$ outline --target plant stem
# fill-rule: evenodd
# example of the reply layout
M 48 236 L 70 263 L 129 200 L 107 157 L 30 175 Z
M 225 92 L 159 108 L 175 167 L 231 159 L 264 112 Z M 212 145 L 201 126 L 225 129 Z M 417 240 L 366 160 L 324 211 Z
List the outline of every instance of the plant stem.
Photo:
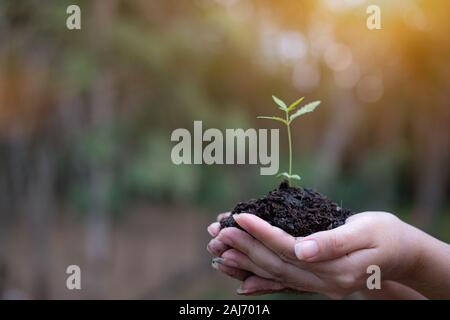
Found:
M 290 126 L 289 119 L 289 115 L 287 111 L 286 113 L 287 127 L 288 135 L 289 153 L 289 176 L 293 175 L 292 174 L 292 142 Z M 288 180 L 289 180 L 290 183 L 290 177 Z

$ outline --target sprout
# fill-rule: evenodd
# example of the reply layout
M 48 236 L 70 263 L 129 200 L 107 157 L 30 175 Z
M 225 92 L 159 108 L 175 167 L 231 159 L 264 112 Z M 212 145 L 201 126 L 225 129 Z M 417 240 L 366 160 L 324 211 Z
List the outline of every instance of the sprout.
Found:
M 317 106 L 322 102 L 318 101 L 315 101 L 307 104 L 293 112 L 302 101 L 303 101 L 304 97 L 300 98 L 288 106 L 287 106 L 285 102 L 275 96 L 271 96 L 277 105 L 279 109 L 285 112 L 285 118 L 278 117 L 274 116 L 259 116 L 256 118 L 264 119 L 268 119 L 277 121 L 281 122 L 285 124 L 287 128 L 288 137 L 289 153 L 289 171 L 278 174 L 277 177 L 283 177 L 287 178 L 289 182 L 292 180 L 299 180 L 302 178 L 296 174 L 292 174 L 292 148 L 291 125 L 292 121 L 301 116 L 307 113 L 314 111 Z

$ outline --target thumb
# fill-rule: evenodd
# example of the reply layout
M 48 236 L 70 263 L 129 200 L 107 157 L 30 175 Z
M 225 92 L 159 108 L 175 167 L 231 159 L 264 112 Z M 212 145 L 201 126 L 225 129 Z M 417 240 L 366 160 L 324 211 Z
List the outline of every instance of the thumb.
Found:
M 371 234 L 370 230 L 364 222 L 364 218 L 360 220 L 356 219 L 332 230 L 318 232 L 304 238 L 299 239 L 295 245 L 295 251 L 296 257 L 300 260 L 308 262 L 317 262 L 335 259 L 357 250 L 372 247 L 373 238 Z

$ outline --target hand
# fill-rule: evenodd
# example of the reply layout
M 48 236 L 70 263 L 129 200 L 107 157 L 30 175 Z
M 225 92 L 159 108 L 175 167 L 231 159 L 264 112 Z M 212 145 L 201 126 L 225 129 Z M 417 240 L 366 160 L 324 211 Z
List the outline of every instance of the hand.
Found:
M 252 274 L 248 271 L 236 268 L 220 263 L 224 258 L 218 258 L 226 251 L 231 248 L 216 238 L 220 231 L 220 225 L 219 221 L 226 217 L 230 216 L 230 212 L 226 212 L 218 215 L 215 222 L 208 226 L 207 230 L 210 235 L 214 238 L 209 242 L 207 246 L 207 250 L 214 258 L 212 263 L 212 267 L 224 273 L 229 276 L 238 280 L 243 281 L 247 279 Z
M 250 293 L 280 290 L 287 288 L 303 291 L 320 292 L 334 298 L 340 298 L 364 288 L 367 277 L 366 268 L 373 263 L 381 268 L 382 279 L 400 281 L 411 278 L 420 260 L 420 242 L 424 240 L 423 233 L 401 221 L 391 214 L 380 212 L 367 212 L 350 217 L 344 226 L 328 231 L 320 232 L 304 238 L 296 239 L 283 231 L 252 215 L 241 214 L 234 217 L 237 222 L 248 234 L 236 228 L 226 228 L 217 235 L 218 225 L 211 225 L 209 229 L 210 233 L 217 236 L 208 247 L 213 254 L 221 257 L 219 270 L 226 272 L 221 268 L 231 268 L 234 276 L 239 272 L 242 280 L 245 271 L 256 274 L 243 282 L 240 293 Z
M 220 231 L 220 225 L 219 221 L 230 215 L 230 212 L 218 214 L 216 219 L 217 221 L 208 226 L 207 230 L 210 235 L 215 238 L 210 241 L 207 246 L 208 252 L 215 257 L 213 260 L 212 267 L 229 276 L 243 282 L 237 292 L 238 294 L 247 295 L 260 295 L 278 292 L 289 292 L 293 291 L 280 283 L 259 277 L 248 271 L 231 266 L 233 261 L 227 258 L 228 265 L 225 265 L 221 256 L 228 257 L 233 254 L 235 250 L 231 248 L 216 238 Z

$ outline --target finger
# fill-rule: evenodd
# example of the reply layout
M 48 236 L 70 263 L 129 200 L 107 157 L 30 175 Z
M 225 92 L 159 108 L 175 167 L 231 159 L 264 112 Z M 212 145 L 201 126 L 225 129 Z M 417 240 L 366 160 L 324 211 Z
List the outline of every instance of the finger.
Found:
M 277 227 L 274 227 L 264 220 L 252 214 L 236 214 L 232 216 L 236 222 L 245 230 L 278 255 L 284 260 L 297 260 L 295 254 L 294 247 L 296 239 L 283 230 Z
M 374 257 L 375 251 L 375 247 L 370 249 L 365 249 L 357 250 L 338 258 L 330 260 L 315 262 L 304 262 L 301 267 L 318 275 L 319 276 L 334 277 L 338 277 L 343 274 L 350 273 L 356 275 L 360 273 L 365 268 L 370 265 L 368 258 Z
M 214 238 L 208 243 L 207 247 L 207 251 L 213 256 L 214 256 L 218 257 L 222 255 L 222 253 L 229 249 L 229 246 L 224 243 L 216 238 Z
M 222 229 L 216 239 L 230 247 L 238 250 L 247 256 L 256 264 L 272 274 L 281 274 L 285 267 L 285 263 L 274 253 L 267 248 L 263 246 L 260 242 L 244 231 L 234 227 Z
M 230 212 L 226 212 L 218 215 L 216 219 L 218 221 L 209 225 L 207 228 L 208 233 L 213 237 L 216 237 L 220 231 L 221 227 L 220 226 L 220 221 L 224 218 L 228 217 L 231 213 Z
M 250 276 L 242 282 L 241 286 L 237 289 L 237 293 L 241 295 L 260 295 L 272 293 L 286 289 L 286 287 L 279 282 L 263 278 L 258 276 L 253 275 Z
M 212 267 L 217 270 L 233 278 L 241 281 L 245 281 L 251 274 L 251 273 L 245 270 L 243 270 L 227 266 L 223 264 L 215 263 L 217 262 L 212 262 Z
M 216 219 L 218 223 L 219 222 L 223 219 L 229 216 L 230 216 L 231 212 L 223 212 L 225 213 L 220 213 L 217 217 Z
M 324 261 L 339 258 L 356 250 L 374 247 L 372 233 L 365 222 L 360 219 L 356 219 L 337 228 L 331 230 L 318 232 L 316 233 L 301 239 L 295 245 L 295 253 L 298 259 L 302 261 L 313 262 Z
M 247 256 L 240 252 L 235 249 L 230 249 L 225 251 L 219 259 L 218 262 L 228 266 L 240 269 L 249 271 L 261 277 L 267 278 L 269 279 L 274 277 L 269 273 L 258 266 L 251 260 Z
M 302 290 L 309 291 L 318 291 L 323 285 L 322 281 L 310 272 L 301 269 L 280 259 L 276 254 L 266 247 L 260 242 L 244 231 L 233 227 L 221 230 L 217 238 L 218 239 L 230 247 L 236 249 L 246 255 L 258 266 L 271 274 L 273 278 L 281 282 L 295 282 Z
M 220 231 L 220 224 L 219 222 L 215 222 L 211 224 L 207 227 L 208 234 L 209 233 L 212 237 L 216 237 Z

